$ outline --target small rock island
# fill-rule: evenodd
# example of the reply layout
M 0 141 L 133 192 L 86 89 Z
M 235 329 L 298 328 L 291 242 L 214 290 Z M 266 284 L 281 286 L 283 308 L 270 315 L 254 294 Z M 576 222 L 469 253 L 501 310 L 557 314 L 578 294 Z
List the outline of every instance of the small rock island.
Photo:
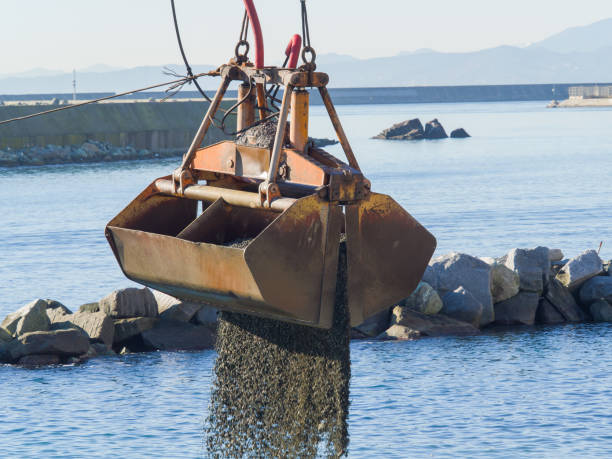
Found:
M 437 118 L 426 123 L 425 128 L 418 118 L 408 120 L 395 124 L 389 128 L 384 130 L 372 139 L 397 140 L 412 140 L 435 139 L 444 139 L 449 137 L 444 128 Z M 452 131 L 450 137 L 453 138 L 466 138 L 470 136 L 463 127 Z

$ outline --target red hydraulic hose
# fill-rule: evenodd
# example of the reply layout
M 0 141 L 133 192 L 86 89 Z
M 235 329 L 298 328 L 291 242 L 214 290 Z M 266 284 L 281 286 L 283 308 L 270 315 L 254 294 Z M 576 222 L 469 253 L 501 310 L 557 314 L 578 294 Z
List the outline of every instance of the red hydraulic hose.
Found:
M 296 68 L 300 53 L 301 49 L 302 40 L 300 34 L 294 34 L 286 49 L 285 54 L 289 58 L 288 62 L 287 67 L 292 69 Z
M 243 0 L 252 28 L 254 34 L 255 42 L 255 68 L 260 69 L 264 68 L 264 48 L 263 37 L 261 27 L 253 0 Z

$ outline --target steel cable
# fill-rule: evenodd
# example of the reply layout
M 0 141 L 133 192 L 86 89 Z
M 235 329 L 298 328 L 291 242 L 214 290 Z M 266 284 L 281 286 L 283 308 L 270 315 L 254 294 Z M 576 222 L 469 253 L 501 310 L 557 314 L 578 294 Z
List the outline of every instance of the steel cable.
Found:
M 185 66 L 186 66 L 187 76 L 193 77 L 192 70 L 188 62 L 183 46 L 182 42 L 176 14 L 175 1 L 171 0 L 171 3 L 174 25 L 177 39 L 179 47 Z M 196 79 L 192 79 L 193 82 L 200 93 L 210 104 L 213 101 L 208 97 L 204 91 L 200 86 Z M 179 88 L 178 92 L 182 88 Z
M 120 97 L 161 87 L 180 84 L 188 82 L 190 80 L 194 80 L 200 77 L 205 76 L 216 75 L 217 71 L 198 74 L 189 77 L 181 78 L 181 79 L 149 86 L 142 88 L 128 91 L 108 96 L 75 104 L 65 106 L 28 115 L 0 121 L 0 125 L 2 125 L 17 121 L 28 119 L 48 114 L 96 103 Z

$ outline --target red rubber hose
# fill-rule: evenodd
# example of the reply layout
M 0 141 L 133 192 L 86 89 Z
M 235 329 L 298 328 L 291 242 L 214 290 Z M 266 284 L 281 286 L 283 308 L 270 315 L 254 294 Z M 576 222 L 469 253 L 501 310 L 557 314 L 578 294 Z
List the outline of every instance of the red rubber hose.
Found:
M 260 69 L 264 68 L 264 48 L 263 37 L 261 27 L 253 0 L 243 0 L 252 28 L 254 34 L 255 42 L 255 68 Z
M 302 41 L 300 34 L 295 34 L 292 38 L 287 47 L 285 51 L 285 55 L 289 57 L 287 67 L 292 69 L 296 68 L 300 53 L 301 49 Z

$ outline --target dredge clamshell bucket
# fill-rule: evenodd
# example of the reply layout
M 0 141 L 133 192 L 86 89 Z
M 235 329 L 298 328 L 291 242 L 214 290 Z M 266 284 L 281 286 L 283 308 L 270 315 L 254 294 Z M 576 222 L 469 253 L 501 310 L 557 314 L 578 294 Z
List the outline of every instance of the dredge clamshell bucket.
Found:
M 417 285 L 435 248 L 434 237 L 388 196 L 372 193 L 367 199 L 346 207 L 346 216 L 341 206 L 324 201 L 316 194 L 294 200 L 284 211 L 231 205 L 221 197 L 212 202 L 202 201 L 203 212 L 197 217 L 198 200 L 164 195 L 158 191 L 154 182 L 116 217 L 108 224 L 106 234 L 121 267 L 128 278 L 186 301 L 210 303 L 222 309 L 324 328 L 332 327 L 340 237 L 345 231 L 347 242 L 347 286 L 351 324 L 355 325 L 409 295 Z
M 107 225 L 106 234 L 120 266 L 128 278 L 186 301 L 210 303 L 221 309 L 323 328 L 331 328 L 334 308 L 340 236 L 346 234 L 348 310 L 353 327 L 409 296 L 418 284 L 435 249 L 435 238 L 390 197 L 371 192 L 370 182 L 363 175 L 343 129 L 326 87 L 329 77 L 311 67 L 296 69 L 269 67 L 255 68 L 247 62 L 231 62 L 216 71 L 223 80 L 180 166 L 172 175 L 155 181 Z M 237 126 L 247 140 L 222 142 L 201 149 L 201 144 L 231 81 L 241 81 L 237 111 Z M 308 135 L 309 88 L 317 88 L 349 164 L 314 146 Z M 255 124 L 255 93 L 263 103 L 268 95 L 262 82 L 285 87 L 270 148 L 250 141 L 248 133 L 257 134 L 257 125 L 266 122 L 264 110 Z M 202 202 L 202 212 L 198 216 L 198 204 Z
M 222 309 L 326 328 L 332 324 L 339 242 L 344 217 L 341 208 L 312 195 L 296 200 L 284 211 L 230 205 L 221 198 L 211 203 L 203 202 L 204 211 L 197 217 L 197 200 L 167 196 L 157 192 L 155 182 L 108 224 L 106 234 L 121 267 L 127 277 L 135 281 L 184 300 L 211 303 Z

